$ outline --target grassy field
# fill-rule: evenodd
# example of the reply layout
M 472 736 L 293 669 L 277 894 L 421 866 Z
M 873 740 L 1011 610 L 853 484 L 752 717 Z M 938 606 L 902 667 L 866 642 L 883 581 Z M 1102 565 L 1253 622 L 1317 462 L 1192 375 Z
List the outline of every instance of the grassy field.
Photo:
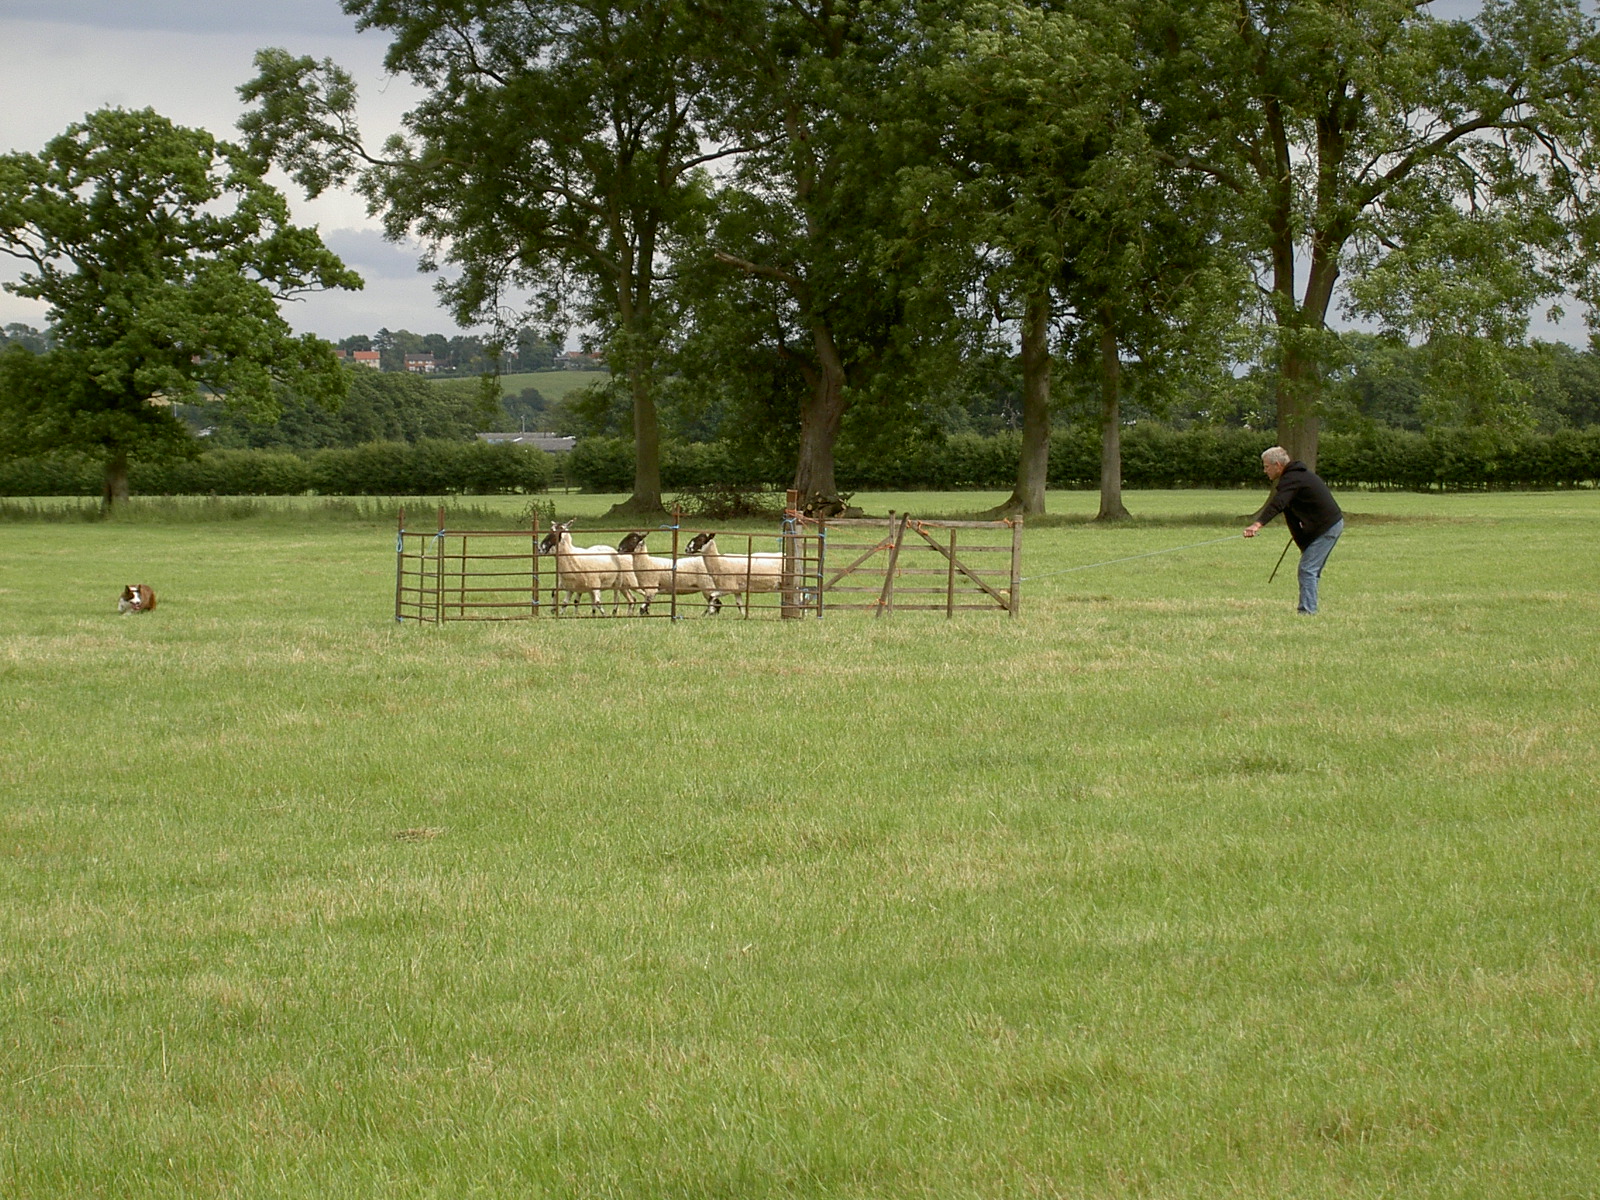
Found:
M 1285 535 L 1199 546 L 1242 528 L 1256 493 L 1132 493 L 1132 525 L 1093 528 L 1093 495 L 1060 493 L 1025 536 L 1023 616 L 839 615 L 823 620 L 394 625 L 393 521 L 383 506 L 155 504 L 119 523 L 0 520 L 0 1196 L 35 1197 L 1588 1197 L 1600 1176 L 1600 796 L 1600 493 L 1342 496 L 1351 520 L 1324 580 L 1322 617 L 1295 618 L 1292 560 L 1267 584 Z M 973 512 L 998 496 L 871 496 L 868 511 Z M 159 591 L 154 614 L 117 617 L 116 591 L 136 579 Z M 559 498 L 592 525 L 611 497 Z

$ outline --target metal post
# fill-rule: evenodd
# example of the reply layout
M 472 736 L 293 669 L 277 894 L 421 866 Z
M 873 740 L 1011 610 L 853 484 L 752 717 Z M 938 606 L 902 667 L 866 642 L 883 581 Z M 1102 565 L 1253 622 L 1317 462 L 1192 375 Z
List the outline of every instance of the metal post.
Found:
M 1008 610 L 1013 619 L 1020 614 L 1020 585 L 1021 581 L 1020 566 L 1021 541 L 1022 537 L 1022 520 L 1019 516 L 1012 521 L 1012 541 L 1010 586 Z
M 530 617 L 537 618 L 540 606 L 539 595 L 540 580 L 539 575 L 539 522 L 537 508 L 533 508 L 531 517 L 530 538 L 530 568 L 532 592 L 531 597 Z
M 819 621 L 823 618 L 825 610 L 825 592 L 824 587 L 826 564 L 826 553 L 827 531 L 825 519 L 818 519 L 817 527 L 816 574 L 815 578 L 816 596 L 816 614 Z
M 675 507 L 673 517 L 671 558 L 673 564 L 672 569 L 669 602 L 669 616 L 672 621 L 678 620 L 678 609 L 677 567 L 680 550 L 681 511 Z
M 797 527 L 799 492 L 790 488 L 786 493 L 786 507 L 782 527 L 783 549 L 783 563 L 781 585 L 781 618 L 786 619 L 797 619 L 803 616 L 803 610 L 798 606 L 795 582 L 797 573 L 799 548 L 797 538 Z
M 953 619 L 954 608 L 956 569 L 957 532 L 953 527 L 949 532 L 949 558 L 947 576 L 947 619 Z
M 435 538 L 435 622 L 441 625 L 445 620 L 444 583 L 445 579 L 444 556 L 445 528 L 445 510 L 442 505 L 438 509 L 438 528 Z
M 404 569 L 405 557 L 405 535 L 404 510 L 402 506 L 398 511 L 396 549 L 397 556 L 396 563 L 395 622 L 403 622 Z

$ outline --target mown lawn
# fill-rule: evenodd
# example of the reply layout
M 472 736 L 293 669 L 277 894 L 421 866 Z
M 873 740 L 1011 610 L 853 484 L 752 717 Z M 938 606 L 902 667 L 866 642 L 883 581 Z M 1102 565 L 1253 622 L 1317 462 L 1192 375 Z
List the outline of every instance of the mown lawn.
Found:
M 1285 534 L 1227 542 L 1262 497 L 1238 492 L 1132 493 L 1133 525 L 1093 528 L 1094 496 L 1061 493 L 1025 535 L 1023 616 L 835 615 L 823 620 L 395 625 L 393 519 L 215 505 L 108 524 L 6 520 L 0 531 L 0 1195 L 24 1197 L 1033 1197 L 1573 1197 L 1594 1195 L 1600 1152 L 1597 857 L 1600 853 L 1600 492 L 1482 496 L 1344 495 L 1350 528 L 1328 567 L 1319 619 L 1293 617 L 1293 554 L 1268 586 Z M 998 496 L 871 496 L 868 510 L 970 515 Z M 160 593 L 154 614 L 117 617 L 116 591 L 137 579 Z M 594 528 L 610 497 L 558 497 Z

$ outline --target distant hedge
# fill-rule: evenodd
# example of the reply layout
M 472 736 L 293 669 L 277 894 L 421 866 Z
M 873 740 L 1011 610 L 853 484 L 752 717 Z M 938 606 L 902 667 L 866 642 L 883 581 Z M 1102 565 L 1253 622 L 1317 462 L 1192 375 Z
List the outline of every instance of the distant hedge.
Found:
M 261 495 L 400 495 L 525 493 L 546 490 L 552 478 L 552 457 L 540 451 L 511 444 L 428 440 L 313 451 L 223 450 L 206 452 L 194 461 L 163 465 L 133 463 L 129 483 L 134 494 Z M 1553 488 L 1600 483 L 1600 428 L 1508 436 L 1490 431 L 1324 433 L 1320 442 L 1318 470 L 1334 486 L 1407 489 Z M 1142 423 L 1123 431 L 1123 485 L 1128 488 L 1261 487 L 1260 451 L 1273 442 L 1272 434 L 1221 428 L 1178 429 Z M 843 491 L 1005 489 L 1014 485 L 1021 435 L 1010 433 L 989 437 L 958 435 L 891 457 L 859 462 L 842 453 L 835 470 Z M 789 465 L 747 459 L 725 444 L 678 444 L 662 448 L 662 482 L 667 492 L 713 485 L 783 486 L 789 479 Z M 99 495 L 101 488 L 100 464 L 79 457 L 0 460 L 0 496 Z M 634 462 L 631 440 L 592 437 L 579 442 L 563 464 L 566 479 L 590 492 L 628 492 L 633 486 Z M 1099 485 L 1099 435 L 1093 428 L 1070 427 L 1052 434 L 1048 479 L 1052 487 L 1092 489 Z
M 300 452 L 261 450 L 220 450 L 204 452 L 195 460 L 168 464 L 130 463 L 130 490 L 137 495 L 207 495 L 230 496 L 293 495 L 309 492 L 331 496 L 529 493 L 546 490 L 552 475 L 550 455 L 531 447 L 475 441 L 424 440 L 414 443 L 378 442 L 359 447 Z M 0 496 L 99 495 L 102 489 L 102 466 L 93 460 L 74 456 L 0 460 Z
M 1475 430 L 1446 430 L 1423 434 L 1394 430 L 1359 433 L 1326 433 L 1320 438 L 1318 472 L 1336 486 L 1403 489 L 1550 488 L 1600 482 L 1600 428 L 1514 436 Z M 1122 481 L 1127 488 L 1256 487 L 1263 485 L 1260 453 L 1275 440 L 1271 433 L 1212 427 L 1179 430 L 1148 422 L 1125 429 L 1122 441 Z M 863 463 L 841 453 L 835 475 L 842 490 L 911 490 L 1006 489 L 1014 485 L 1021 444 L 1020 433 L 993 436 L 955 435 L 941 442 L 927 442 L 901 455 Z M 742 459 L 723 444 L 663 446 L 662 481 L 666 491 L 730 482 L 783 486 L 790 477 L 787 468 Z M 633 446 L 627 439 L 593 438 L 580 441 L 565 463 L 568 479 L 591 492 L 627 492 L 633 485 Z M 1092 427 L 1069 427 L 1052 434 L 1047 481 L 1052 487 L 1095 489 L 1100 481 L 1100 437 Z

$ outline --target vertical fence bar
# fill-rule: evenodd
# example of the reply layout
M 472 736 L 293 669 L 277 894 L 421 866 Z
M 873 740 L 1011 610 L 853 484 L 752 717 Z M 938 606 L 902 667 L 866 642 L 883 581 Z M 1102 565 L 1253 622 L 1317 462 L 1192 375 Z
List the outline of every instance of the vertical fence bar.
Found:
M 403 595 L 405 552 L 405 539 L 404 508 L 400 507 L 398 514 L 396 548 L 396 577 L 394 614 L 396 622 L 403 622 Z
M 953 527 L 949 532 L 949 561 L 947 565 L 947 600 L 946 611 L 947 619 L 953 619 L 954 611 L 956 572 L 957 532 Z
M 445 536 L 445 510 L 442 505 L 438 509 L 438 528 L 435 537 L 435 622 L 442 624 L 445 620 L 445 552 L 444 548 Z
M 796 578 L 798 573 L 800 548 L 797 535 L 798 491 L 790 488 L 786 493 L 785 513 L 782 526 L 782 542 L 783 556 L 780 615 L 782 619 L 797 619 L 803 616 L 803 610 L 797 605 Z
M 1012 521 L 1011 571 L 1010 576 L 1009 609 L 1010 616 L 1014 618 L 1020 614 L 1020 560 L 1022 533 L 1022 518 L 1018 517 Z
M 678 610 L 678 560 L 680 551 L 681 511 L 676 506 L 673 515 L 671 556 L 673 565 L 670 575 L 669 619 L 674 622 L 679 619 Z
M 825 521 L 818 521 L 817 526 L 816 596 L 817 616 L 820 622 L 825 612 L 825 594 L 827 530 Z
M 528 574 L 533 577 L 533 603 L 528 610 L 528 616 L 539 616 L 539 510 L 534 508 L 528 533 L 531 539 L 528 549 Z

